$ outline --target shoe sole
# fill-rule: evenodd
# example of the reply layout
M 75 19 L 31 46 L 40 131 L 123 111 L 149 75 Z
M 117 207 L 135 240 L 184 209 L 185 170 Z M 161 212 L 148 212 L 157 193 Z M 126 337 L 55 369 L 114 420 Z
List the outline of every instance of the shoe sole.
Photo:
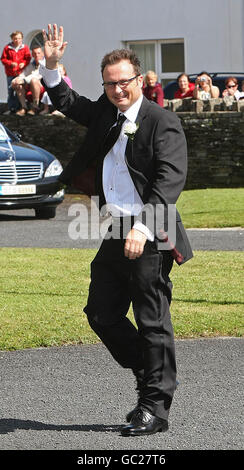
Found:
M 168 425 L 167 427 L 163 427 L 155 431 L 147 432 L 141 431 L 131 432 L 121 431 L 121 435 L 125 437 L 129 437 L 129 436 L 133 437 L 145 435 L 149 435 L 156 434 L 158 432 L 167 432 L 169 428 Z

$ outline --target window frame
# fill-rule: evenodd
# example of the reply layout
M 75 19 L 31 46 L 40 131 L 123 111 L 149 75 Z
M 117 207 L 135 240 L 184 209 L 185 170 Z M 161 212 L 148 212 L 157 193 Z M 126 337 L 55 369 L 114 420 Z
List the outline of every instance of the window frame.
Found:
M 34 40 L 38 35 L 42 34 L 42 30 L 33 30 L 26 35 L 25 40 L 26 43 L 31 49 L 32 51 L 33 47 L 32 45 L 32 48 L 31 46 Z M 44 42 L 42 45 L 38 45 L 34 46 L 35 47 L 41 47 L 43 50 Z
M 171 81 L 176 79 L 179 74 L 186 71 L 186 44 L 185 39 L 181 37 L 182 38 L 169 38 L 153 40 L 131 40 L 125 41 L 125 47 L 130 49 L 130 45 L 144 44 L 144 45 L 151 44 L 155 44 L 155 71 L 158 77 L 158 82 L 163 82 L 163 80 Z M 180 70 L 176 72 L 162 72 L 162 66 L 161 45 L 164 44 L 183 44 L 183 52 L 184 70 Z M 147 71 L 143 71 L 144 75 Z

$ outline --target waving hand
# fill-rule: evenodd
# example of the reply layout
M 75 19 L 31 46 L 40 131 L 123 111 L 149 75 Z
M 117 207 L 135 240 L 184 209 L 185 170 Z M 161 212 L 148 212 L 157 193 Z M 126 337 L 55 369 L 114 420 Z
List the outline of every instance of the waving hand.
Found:
M 44 30 L 42 31 L 43 35 L 44 45 L 44 52 L 46 60 L 46 66 L 50 69 L 54 69 L 58 67 L 58 64 L 63 55 L 68 43 L 63 41 L 63 28 L 61 25 L 59 28 L 59 32 L 56 24 L 53 25 L 53 32 L 52 29 L 51 24 L 48 24 L 48 36 Z

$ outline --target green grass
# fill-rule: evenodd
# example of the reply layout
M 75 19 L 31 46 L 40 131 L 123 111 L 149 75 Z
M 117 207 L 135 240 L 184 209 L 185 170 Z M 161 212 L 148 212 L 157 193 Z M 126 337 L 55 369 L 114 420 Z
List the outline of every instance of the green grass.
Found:
M 0 248 L 1 262 L 0 287 L 0 350 L 9 350 L 74 343 L 93 343 L 99 340 L 91 330 L 82 309 L 86 304 L 90 275 L 90 263 L 95 254 L 95 250 L 75 249 L 52 249 Z M 176 337 L 223 336 L 228 335 L 239 336 L 243 335 L 243 308 L 242 273 L 244 257 L 243 252 L 196 252 L 194 259 L 180 267 L 174 266 L 171 277 L 174 285 L 172 306 L 171 311 Z
M 244 212 L 243 208 L 244 196 L 244 188 L 210 188 L 212 189 L 193 190 L 183 191 L 177 203 L 177 207 L 182 217 L 182 219 L 186 228 L 234 227 L 235 226 L 239 226 L 244 227 Z
M 174 266 L 171 276 L 174 284 L 175 290 L 173 291 L 172 316 L 176 336 L 181 337 L 214 336 L 243 336 L 244 332 L 244 318 L 243 313 L 244 299 L 243 276 L 244 256 L 244 252 L 216 252 L 196 251 L 193 259 L 181 267 Z

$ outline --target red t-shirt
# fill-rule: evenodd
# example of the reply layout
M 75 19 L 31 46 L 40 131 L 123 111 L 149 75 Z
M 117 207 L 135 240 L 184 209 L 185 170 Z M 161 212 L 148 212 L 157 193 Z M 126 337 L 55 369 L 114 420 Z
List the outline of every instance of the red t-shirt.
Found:
M 188 97 L 192 97 L 193 95 L 193 91 L 195 87 L 195 84 L 190 82 L 189 83 L 189 89 L 184 95 L 180 89 L 179 89 L 175 92 L 174 97 L 176 99 L 183 99 Z

